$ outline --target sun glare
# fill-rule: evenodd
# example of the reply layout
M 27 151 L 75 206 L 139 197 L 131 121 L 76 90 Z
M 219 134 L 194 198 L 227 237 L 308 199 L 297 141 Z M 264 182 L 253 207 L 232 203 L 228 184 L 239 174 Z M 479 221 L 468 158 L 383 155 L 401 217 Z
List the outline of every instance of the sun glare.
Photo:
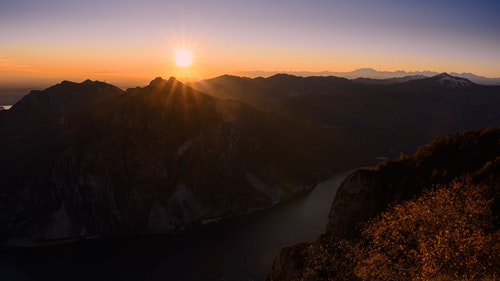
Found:
M 201 38 L 192 34 L 187 34 L 184 32 L 179 33 L 173 33 L 165 38 L 164 54 L 171 54 L 168 60 L 168 67 L 163 71 L 171 76 L 173 76 L 184 82 L 201 80 L 202 76 L 201 72 L 203 63 L 203 47 L 205 46 L 202 42 Z
M 182 49 L 184 50 L 180 50 L 176 51 L 174 58 L 176 64 L 180 67 L 184 68 L 188 67 L 192 64 L 193 58 L 191 52 L 188 50 Z

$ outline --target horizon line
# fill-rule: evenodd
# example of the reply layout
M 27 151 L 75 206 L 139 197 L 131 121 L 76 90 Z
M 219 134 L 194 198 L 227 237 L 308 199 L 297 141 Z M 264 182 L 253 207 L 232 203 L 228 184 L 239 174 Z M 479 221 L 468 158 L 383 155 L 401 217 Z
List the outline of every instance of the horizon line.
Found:
M 410 71 L 404 70 L 397 70 L 393 71 L 383 70 L 379 70 L 369 67 L 364 67 L 348 71 L 340 71 L 324 70 L 320 71 L 300 70 L 277 71 L 259 70 L 245 70 L 231 71 L 218 75 L 196 79 L 183 79 L 184 77 L 172 75 L 152 75 L 152 77 L 174 77 L 178 80 L 185 83 L 191 83 L 216 78 L 225 75 L 252 78 L 259 78 L 257 77 L 268 78 L 277 74 L 287 74 L 300 77 L 323 76 L 333 76 L 345 78 L 351 80 L 359 78 L 378 79 L 384 79 L 399 78 L 407 76 L 422 75 L 430 77 L 444 73 L 452 75 L 465 75 L 474 76 L 479 79 L 492 80 L 500 80 L 500 77 L 489 77 L 480 75 L 470 72 L 464 72 L 446 71 L 442 72 L 431 70 L 414 70 Z M 150 79 L 140 78 L 111 78 L 105 79 L 99 78 L 95 79 L 89 78 L 85 78 L 75 79 L 75 77 L 70 78 L 58 77 L 43 79 L 46 81 L 33 81 L 36 79 L 26 79 L 26 81 L 32 80 L 29 82 L 10 82 L 4 83 L 0 82 L 0 89 L 18 89 L 34 87 L 45 87 L 57 84 L 63 81 L 87 80 L 104 82 L 115 85 L 120 88 L 136 87 L 138 83 L 147 83 L 151 81 Z M 362 71 L 373 72 L 371 76 L 360 76 L 358 72 Z M 379 75 L 378 78 L 373 76 Z

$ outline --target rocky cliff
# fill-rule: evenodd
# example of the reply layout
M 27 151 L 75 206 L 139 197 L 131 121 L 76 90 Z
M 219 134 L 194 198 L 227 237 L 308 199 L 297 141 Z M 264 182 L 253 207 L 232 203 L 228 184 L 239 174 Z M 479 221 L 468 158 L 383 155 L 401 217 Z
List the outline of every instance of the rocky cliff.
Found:
M 177 232 L 190 225 L 243 214 L 271 206 L 301 192 L 309 190 L 334 166 L 324 165 L 339 155 L 330 136 L 320 129 L 246 106 L 237 102 L 217 99 L 187 87 L 173 78 L 166 80 L 157 78 L 144 88 L 136 88 L 123 91 L 109 84 L 87 81 L 80 83 L 64 82 L 43 91 L 34 91 L 0 116 L 0 238 L 3 245 L 36 245 L 97 236 L 128 235 L 143 233 L 166 233 Z
M 318 256 L 318 249 L 331 249 L 339 241 L 357 241 L 360 237 L 360 228 L 369 220 L 387 209 L 391 206 L 413 198 L 421 194 L 424 189 L 437 184 L 449 183 L 456 178 L 466 175 L 472 177 L 473 181 L 485 183 L 493 188 L 492 197 L 494 201 L 492 209 L 494 217 L 500 218 L 500 128 L 492 127 L 486 129 L 466 132 L 462 134 L 445 137 L 436 140 L 428 146 L 421 147 L 413 156 L 403 156 L 397 160 L 390 160 L 382 162 L 375 167 L 358 169 L 346 176 L 339 188 L 333 201 L 326 230 L 317 240 L 309 244 L 303 243 L 296 246 L 283 249 L 276 258 L 267 280 L 295 280 L 313 268 Z M 495 227 L 499 227 L 500 223 L 497 219 Z M 332 251 L 339 253 L 339 248 Z

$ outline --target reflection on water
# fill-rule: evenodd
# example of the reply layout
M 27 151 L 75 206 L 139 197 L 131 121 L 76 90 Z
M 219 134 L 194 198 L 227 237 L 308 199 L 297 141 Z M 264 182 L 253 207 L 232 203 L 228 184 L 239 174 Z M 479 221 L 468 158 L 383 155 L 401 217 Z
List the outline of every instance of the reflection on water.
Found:
M 151 236 L 135 238 L 105 239 L 42 249 L 3 250 L 0 256 L 0 274 L 2 280 L 263 280 L 272 263 L 274 257 L 282 247 L 305 241 L 313 240 L 325 227 L 332 200 L 340 182 L 347 172 L 336 174 L 333 179 L 321 183 L 311 193 L 271 209 L 213 224 L 203 225 L 174 236 Z

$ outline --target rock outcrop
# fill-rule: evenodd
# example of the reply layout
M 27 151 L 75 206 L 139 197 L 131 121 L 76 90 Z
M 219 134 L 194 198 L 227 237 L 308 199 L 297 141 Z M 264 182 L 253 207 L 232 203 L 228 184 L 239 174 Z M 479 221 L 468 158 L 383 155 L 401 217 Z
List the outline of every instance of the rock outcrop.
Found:
M 336 238 L 350 239 L 359 235 L 357 228 L 363 223 L 383 211 L 391 204 L 396 204 L 420 194 L 424 188 L 437 184 L 450 182 L 457 177 L 479 171 L 483 166 L 496 160 L 500 155 L 500 128 L 491 128 L 482 130 L 469 131 L 459 135 L 454 135 L 438 139 L 428 146 L 421 147 L 412 157 L 403 157 L 398 160 L 391 160 L 385 161 L 372 168 L 364 168 L 354 171 L 345 178 L 341 184 L 333 202 L 326 231 Z
M 193 224 L 244 214 L 257 209 L 269 207 L 294 195 L 312 189 L 328 170 L 327 163 L 337 156 L 330 136 L 321 129 L 264 112 L 236 102 L 217 99 L 187 87 L 173 78 L 166 80 L 157 77 L 148 87 L 130 89 L 125 92 L 109 84 L 87 81 L 80 83 L 64 82 L 46 90 L 33 92 L 0 116 L 0 237 L 2 245 L 37 245 L 87 237 L 177 232 Z
M 500 127 L 491 127 L 486 129 L 471 131 L 438 139 L 429 145 L 422 147 L 412 156 L 403 156 L 397 160 L 387 160 L 374 167 L 355 170 L 345 177 L 338 190 L 333 202 L 325 232 L 315 241 L 311 243 L 309 249 L 318 248 L 328 248 L 337 241 L 345 240 L 353 242 L 360 238 L 360 230 L 364 223 L 382 212 L 387 210 L 389 206 L 411 199 L 421 194 L 424 189 L 439 184 L 449 183 L 458 177 L 467 175 L 477 182 L 485 183 L 492 187 L 494 192 L 492 196 L 494 202 L 492 211 L 496 218 L 500 217 Z M 303 243 L 282 250 L 275 260 L 268 276 L 267 280 L 297 280 L 312 263 L 312 253 L 305 249 Z M 498 219 L 496 227 L 500 227 Z
M 298 279 L 300 273 L 304 270 L 306 259 L 309 253 L 309 248 L 312 244 L 305 242 L 299 244 L 281 249 L 279 253 L 273 262 L 271 269 L 267 276 L 266 280 L 279 281 L 283 281 L 294 280 Z

